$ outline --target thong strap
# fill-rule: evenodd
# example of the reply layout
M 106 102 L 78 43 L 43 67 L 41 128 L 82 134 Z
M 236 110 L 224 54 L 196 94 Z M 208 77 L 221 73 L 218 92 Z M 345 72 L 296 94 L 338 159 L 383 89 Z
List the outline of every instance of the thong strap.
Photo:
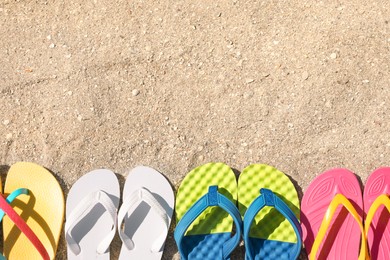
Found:
M 48 253 L 45 248 L 41 242 L 35 234 L 27 224 L 17 213 L 7 201 L 3 196 L 0 196 L 0 208 L 10 219 L 26 236 L 38 251 L 44 260 L 50 260 L 49 254 Z M 24 192 L 20 194 L 25 194 Z M 12 192 L 10 196 L 13 194 Z

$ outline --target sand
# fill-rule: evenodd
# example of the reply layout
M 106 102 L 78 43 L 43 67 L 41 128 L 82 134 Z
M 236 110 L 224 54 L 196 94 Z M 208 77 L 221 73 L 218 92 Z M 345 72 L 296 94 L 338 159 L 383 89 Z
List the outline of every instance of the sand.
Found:
M 16 161 L 31 161 L 43 165 L 54 173 L 66 194 L 76 180 L 90 170 L 103 167 L 114 170 L 123 183 L 128 170 L 138 165 L 147 165 L 162 172 L 176 189 L 187 172 L 199 165 L 213 161 L 225 162 L 238 172 L 251 163 L 267 163 L 290 175 L 301 195 L 313 178 L 329 168 L 345 167 L 356 173 L 364 184 L 370 173 L 378 167 L 389 165 L 390 137 L 390 69 L 390 2 L 385 0 L 315 1 L 176 1 L 166 0 L 154 1 L 94 0 L 88 1 L 0 0 L 0 163 L 3 174 Z M 179 259 L 171 231 L 168 238 L 163 259 Z M 66 259 L 66 246 L 62 236 L 57 259 Z M 113 259 L 117 259 L 121 243 L 117 236 L 112 247 Z M 242 246 L 234 255 L 234 259 L 244 259 Z

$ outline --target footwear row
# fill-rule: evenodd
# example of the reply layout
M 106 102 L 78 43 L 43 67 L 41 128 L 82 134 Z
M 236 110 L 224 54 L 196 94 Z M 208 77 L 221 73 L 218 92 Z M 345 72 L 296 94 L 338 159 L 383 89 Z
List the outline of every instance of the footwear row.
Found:
M 362 195 L 360 182 L 353 173 L 345 169 L 332 169 L 316 177 L 302 196 L 301 204 L 294 184 L 289 177 L 274 167 L 262 164 L 252 164 L 242 170 L 237 179 L 230 167 L 222 163 L 209 163 L 198 167 L 189 172 L 180 184 L 175 198 L 173 190 L 168 180 L 156 170 L 141 165 L 129 171 L 122 192 L 116 175 L 112 171 L 105 169 L 92 170 L 74 183 L 69 192 L 65 203 L 61 188 L 54 176 L 46 169 L 33 163 L 19 162 L 9 168 L 0 200 L 0 219 L 3 223 L 3 255 L 0 259 L 54 259 L 62 229 L 64 218 L 66 214 L 64 234 L 67 246 L 67 258 L 72 260 L 85 259 L 110 259 L 110 244 L 117 233 L 122 242 L 118 259 L 161 259 L 167 235 L 170 229 L 173 212 L 176 218 L 174 236 L 181 259 L 228 259 L 242 240 L 245 248 L 245 259 L 298 259 L 303 247 L 310 259 L 390 259 L 390 168 L 381 168 L 373 172 L 368 179 Z

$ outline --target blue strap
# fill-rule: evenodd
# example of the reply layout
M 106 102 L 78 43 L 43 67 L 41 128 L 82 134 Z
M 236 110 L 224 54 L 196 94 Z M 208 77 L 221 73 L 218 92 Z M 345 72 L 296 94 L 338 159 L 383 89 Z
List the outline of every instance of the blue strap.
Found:
M 240 240 L 242 229 L 242 223 L 241 216 L 236 206 L 227 198 L 223 195 L 218 192 L 218 186 L 210 186 L 208 192 L 192 205 L 192 207 L 187 211 L 179 222 L 174 232 L 174 237 L 178 247 L 181 257 L 183 260 L 187 257 L 184 253 L 184 249 L 182 247 L 182 240 L 186 232 L 189 227 L 201 213 L 205 211 L 208 207 L 217 206 L 223 209 L 231 215 L 235 224 L 236 228 L 236 232 L 234 236 L 224 243 L 222 250 L 223 259 L 227 259 L 238 244 Z
M 24 188 L 20 188 L 14 191 L 10 194 L 7 196 L 6 201 L 10 204 L 12 203 L 14 199 L 15 199 L 22 194 L 27 195 L 29 194 L 29 190 Z M 5 214 L 3 210 L 0 209 L 0 222 L 1 222 Z
M 249 233 L 251 225 L 254 219 L 258 212 L 266 206 L 270 206 L 276 208 L 291 224 L 294 230 L 297 237 L 297 242 L 294 247 L 290 255 L 293 260 L 297 259 L 300 254 L 302 245 L 302 231 L 301 226 L 298 220 L 295 215 L 289 207 L 276 195 L 272 191 L 268 189 L 263 188 L 259 191 L 261 195 L 256 198 L 251 204 L 247 210 L 244 216 L 244 229 L 243 233 L 244 237 L 244 242 L 247 246 L 246 247 L 246 251 L 247 259 L 255 259 L 251 248 L 249 248 Z

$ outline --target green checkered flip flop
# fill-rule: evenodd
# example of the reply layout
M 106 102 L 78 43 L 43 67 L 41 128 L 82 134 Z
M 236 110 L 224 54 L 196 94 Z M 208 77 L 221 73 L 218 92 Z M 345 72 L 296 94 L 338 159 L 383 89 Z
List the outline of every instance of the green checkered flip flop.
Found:
M 239 210 L 243 219 L 243 234 L 246 252 L 246 259 L 297 259 L 301 250 L 301 235 L 302 233 L 299 221 L 300 213 L 298 196 L 293 184 L 287 176 L 273 167 L 262 164 L 254 164 L 245 168 L 240 175 L 238 182 L 238 200 Z
M 176 218 L 178 222 L 174 235 L 182 259 L 229 259 L 231 253 L 238 244 L 240 240 L 242 223 L 240 214 L 236 206 L 237 198 L 237 185 L 236 178 L 230 167 L 222 163 L 208 163 L 193 170 L 186 176 L 179 187 L 176 199 Z M 235 225 L 236 231 L 232 236 L 233 221 Z

